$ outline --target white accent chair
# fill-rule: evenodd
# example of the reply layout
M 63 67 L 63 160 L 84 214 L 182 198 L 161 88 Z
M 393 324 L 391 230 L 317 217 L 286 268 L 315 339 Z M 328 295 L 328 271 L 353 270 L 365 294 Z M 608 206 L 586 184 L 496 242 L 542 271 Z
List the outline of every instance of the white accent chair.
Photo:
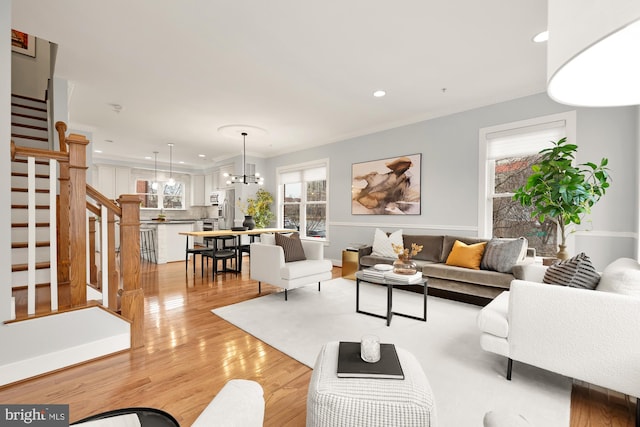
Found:
M 261 283 L 263 282 L 285 289 L 285 302 L 288 298 L 287 290 L 296 288 L 318 282 L 319 292 L 321 281 L 328 280 L 332 278 L 332 264 L 330 260 L 324 259 L 324 242 L 306 240 L 302 240 L 302 244 L 305 254 L 306 260 L 285 263 L 283 248 L 275 244 L 275 238 L 273 234 L 262 234 L 259 242 L 251 243 L 250 248 L 251 253 L 250 262 L 250 276 L 252 280 L 257 280 L 261 293 Z
M 480 342 L 482 349 L 507 357 L 507 379 L 511 379 L 513 360 L 519 361 L 570 377 L 636 397 L 638 404 L 636 426 L 640 427 L 640 304 L 640 297 L 600 290 L 604 285 L 616 281 L 640 286 L 640 265 L 635 260 L 623 259 L 616 261 L 604 270 L 599 284 L 595 291 L 541 283 L 545 270 L 540 266 L 539 282 L 517 280 L 511 281 L 510 290 L 502 293 L 479 312 L 478 326 L 482 332 Z

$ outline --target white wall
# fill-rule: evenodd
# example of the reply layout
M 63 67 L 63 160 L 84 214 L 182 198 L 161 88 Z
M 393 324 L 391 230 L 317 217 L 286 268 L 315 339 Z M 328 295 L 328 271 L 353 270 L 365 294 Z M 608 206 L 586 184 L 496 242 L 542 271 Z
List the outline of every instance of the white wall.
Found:
M 599 109 L 575 108 L 555 103 L 542 93 L 373 134 L 268 159 L 267 164 L 269 173 L 266 177 L 266 189 L 275 193 L 275 168 L 286 165 L 300 163 L 322 157 L 330 157 L 330 181 L 329 244 L 324 252 L 327 257 L 336 260 L 341 259 L 341 250 L 353 242 L 371 243 L 375 226 L 390 230 L 402 228 L 408 232 L 435 234 L 477 235 L 478 199 L 478 130 L 482 128 L 572 110 L 577 110 L 577 141 L 579 145 L 579 161 L 595 161 L 608 156 L 613 180 L 610 191 L 592 211 L 592 231 L 579 234 L 575 238 L 576 252 L 584 251 L 593 259 L 598 269 L 620 256 L 635 257 L 636 247 L 638 194 L 636 177 L 638 134 L 637 128 L 638 116 L 636 107 Z M 351 215 L 350 207 L 352 163 L 399 156 L 422 152 L 422 214 L 415 216 L 383 216 Z
M 5 183 L 10 182 L 10 154 L 7 148 L 11 133 L 10 128 L 11 62 L 10 35 L 11 23 L 11 1 L 0 1 L 0 34 L 5 34 L 5 37 L 0 37 L 0 136 L 4 149 L 0 151 L 0 170 L 5 171 Z M 10 319 L 11 285 L 11 239 L 4 238 L 0 247 L 0 259 L 4 260 L 0 264 L 0 321 Z M 11 236 L 11 224 L 10 215 L 11 196 L 10 185 L 0 185 L 0 235 Z
M 11 89 L 13 93 L 41 100 L 44 100 L 48 81 L 50 74 L 50 50 L 49 41 L 38 38 L 36 40 L 36 57 L 32 57 L 17 53 L 12 53 L 11 62 L 14 75 L 20 78 L 13 78 Z

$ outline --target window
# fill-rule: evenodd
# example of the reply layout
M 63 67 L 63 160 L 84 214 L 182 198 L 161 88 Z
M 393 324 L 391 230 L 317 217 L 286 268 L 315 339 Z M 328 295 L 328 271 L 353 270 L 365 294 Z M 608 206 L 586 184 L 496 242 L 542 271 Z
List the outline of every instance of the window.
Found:
M 539 150 L 552 146 L 550 142 L 574 134 L 575 114 L 565 113 L 560 115 L 545 117 L 528 121 L 481 130 L 480 149 L 480 181 L 483 186 L 480 192 L 479 235 L 485 237 L 498 237 L 513 238 L 523 236 L 527 238 L 529 247 L 534 247 L 538 256 L 554 256 L 557 252 L 557 228 L 556 223 L 548 219 L 541 223 L 538 219 L 531 217 L 531 207 L 525 208 L 512 198 L 517 188 L 525 184 L 531 172 L 531 166 L 539 160 Z
M 168 182 L 158 182 L 155 189 L 153 185 L 153 181 L 141 179 L 136 179 L 136 191 L 140 196 L 142 205 L 141 208 L 154 209 L 166 209 L 179 210 L 184 209 L 184 190 L 185 186 L 183 182 L 176 181 L 172 187 Z
M 328 238 L 326 228 L 327 220 L 327 181 L 328 159 L 320 162 L 278 169 L 278 200 L 279 204 L 278 217 L 278 223 L 280 227 L 299 230 L 301 237 L 308 237 L 322 239 Z

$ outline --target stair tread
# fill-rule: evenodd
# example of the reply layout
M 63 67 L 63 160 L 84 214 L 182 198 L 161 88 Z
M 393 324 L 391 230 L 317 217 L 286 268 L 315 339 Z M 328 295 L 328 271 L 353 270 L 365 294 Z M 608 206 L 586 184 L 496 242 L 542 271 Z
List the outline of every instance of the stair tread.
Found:
M 37 160 L 36 159 L 35 164 L 40 165 L 49 165 L 49 161 Z M 27 159 L 24 159 L 20 158 L 18 159 L 12 159 L 12 162 L 19 163 L 27 163 Z M 21 145 L 17 144 L 15 145 L 19 146 Z
M 11 207 L 13 209 L 28 209 L 28 205 L 26 204 L 12 204 Z M 49 205 L 36 205 L 35 208 L 38 209 L 49 209 Z
M 44 100 L 31 97 L 23 95 L 13 93 L 12 92 L 11 97 L 16 98 L 28 100 L 34 102 L 40 103 L 46 106 L 46 101 Z
M 16 187 L 12 187 L 11 190 L 13 192 L 28 192 L 28 189 L 26 188 Z M 49 193 L 49 189 L 36 189 L 35 192 L 38 193 Z
M 11 226 L 17 228 L 19 228 L 28 227 L 28 223 L 12 223 Z M 49 227 L 49 222 L 36 222 L 36 227 Z
M 34 110 L 35 111 L 47 112 L 47 109 L 45 108 L 36 107 L 23 104 L 20 104 L 16 102 L 12 102 L 11 105 L 13 107 L 17 107 Z
M 47 132 L 48 130 L 46 127 L 42 126 L 31 125 L 25 124 L 11 122 L 11 126 L 15 127 L 19 127 L 42 131 Z
M 11 136 L 13 138 L 17 138 L 33 140 L 39 141 L 48 142 L 48 138 L 46 137 L 41 137 L 26 135 L 14 133 L 12 133 Z
M 12 264 L 12 272 L 23 271 L 27 271 L 28 269 L 28 264 L 24 263 L 26 264 Z M 37 262 L 35 265 L 36 269 L 43 269 L 50 268 L 50 263 L 51 262 L 48 261 L 44 262 Z
M 28 177 L 28 173 L 16 172 L 12 172 L 12 174 L 11 175 L 15 177 Z M 49 179 L 49 175 L 47 174 L 35 174 L 35 178 Z
M 12 247 L 13 249 L 26 248 L 28 247 L 28 242 L 12 242 Z M 36 243 L 36 247 L 48 247 L 50 246 L 50 242 L 48 241 L 37 241 Z
M 46 123 L 47 119 L 42 117 L 29 115 L 28 114 L 18 113 L 12 112 L 11 114 L 12 116 L 25 118 L 42 121 Z

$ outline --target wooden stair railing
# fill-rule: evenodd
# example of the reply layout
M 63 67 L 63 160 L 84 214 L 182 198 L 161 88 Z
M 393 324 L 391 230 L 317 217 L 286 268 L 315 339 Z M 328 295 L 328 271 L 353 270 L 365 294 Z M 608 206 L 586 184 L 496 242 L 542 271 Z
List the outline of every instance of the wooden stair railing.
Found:
M 121 296 L 121 312 L 124 317 L 132 322 L 131 337 L 131 348 L 144 346 L 144 298 L 140 283 L 139 206 L 139 199 L 137 195 L 121 195 L 117 205 L 86 183 L 86 149 L 89 142 L 84 136 L 75 134 L 62 136 L 67 126 L 58 121 L 56 128 L 60 133 L 60 151 L 43 150 L 17 146 L 11 141 L 11 157 L 32 157 L 38 159 L 54 159 L 60 164 L 59 179 L 59 194 L 57 198 L 57 243 L 58 253 L 57 265 L 58 286 L 67 282 L 72 307 L 87 305 L 87 222 L 88 197 L 98 202 L 102 224 L 101 230 L 106 230 L 106 242 L 103 247 L 112 259 L 104 266 L 108 272 L 108 304 L 103 304 L 114 310 L 116 309 L 119 278 L 115 266 L 115 216 L 120 217 L 120 248 L 123 285 Z M 95 214 L 94 209 L 88 210 Z

